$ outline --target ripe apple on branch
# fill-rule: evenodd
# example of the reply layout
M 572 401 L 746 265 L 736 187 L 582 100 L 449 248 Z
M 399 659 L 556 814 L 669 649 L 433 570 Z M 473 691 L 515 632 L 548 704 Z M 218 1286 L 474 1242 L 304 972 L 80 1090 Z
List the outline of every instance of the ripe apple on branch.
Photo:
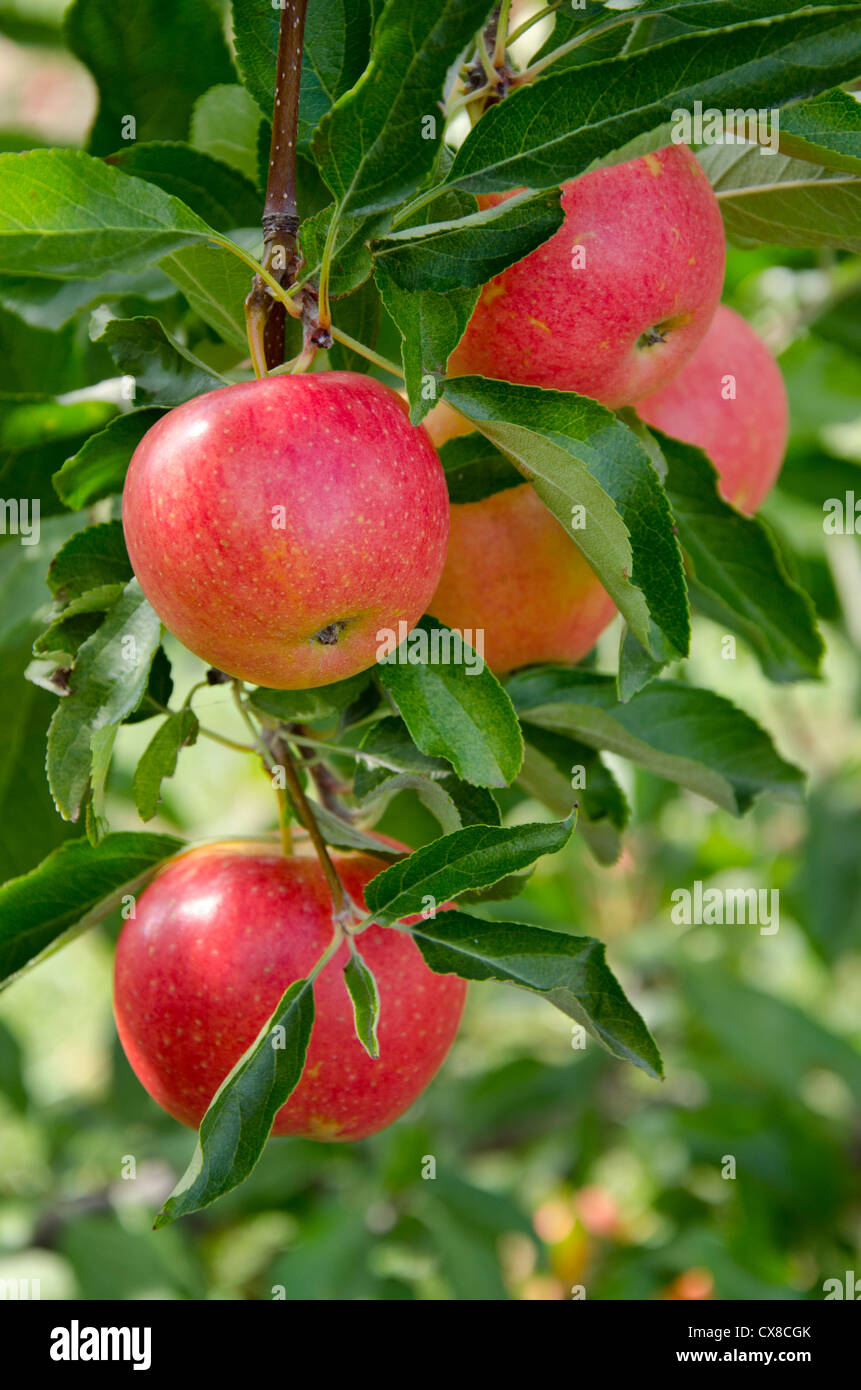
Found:
M 187 301 L 192 346 L 154 319 L 128 319 L 104 336 L 124 372 L 129 352 L 146 391 L 167 360 L 177 377 L 65 461 L 53 484 L 74 513 L 110 499 L 108 510 L 61 544 L 48 577 L 56 607 L 36 643 L 37 678 L 59 697 L 48 737 L 47 779 L 59 814 L 87 831 L 0 892 L 0 940 L 10 920 L 10 974 L 118 902 L 131 901 L 116 951 L 115 1012 L 121 1042 L 140 1083 L 172 1117 L 199 1128 L 198 1151 L 158 1222 L 204 1207 L 247 1177 L 271 1133 L 331 1141 L 360 1140 L 394 1122 L 434 1079 L 458 1030 L 468 981 L 502 981 L 547 999 L 615 1056 L 660 1077 L 661 1055 L 594 938 L 460 909 L 517 896 L 537 860 L 566 846 L 577 824 L 600 864 L 617 862 L 629 807 L 602 752 L 625 758 L 739 815 L 765 790 L 796 791 L 801 776 L 748 715 L 718 694 L 660 674 L 689 653 L 692 603 L 745 635 L 773 680 L 815 676 L 822 650 L 812 607 L 755 513 L 780 473 L 789 419 L 781 371 L 752 327 L 721 300 L 725 263 L 724 215 L 703 164 L 686 145 L 667 144 L 664 105 L 687 96 L 691 60 L 714 63 L 728 101 L 752 63 L 767 64 L 778 102 L 798 98 L 777 39 L 755 20 L 677 35 L 570 67 L 565 60 L 595 38 L 593 19 L 553 7 L 562 42 L 518 68 L 510 50 L 532 21 L 480 0 L 389 0 L 368 28 L 366 67 L 301 107 L 306 0 L 289 0 L 239 36 L 237 60 L 250 99 L 273 113 L 259 260 L 205 187 L 193 209 L 182 201 L 203 153 L 155 140 L 116 155 L 34 151 L 0 171 L 15 186 L 0 221 L 0 274 L 85 279 L 157 263 Z M 151 821 L 182 751 L 200 737 L 258 759 L 277 799 L 279 836 L 193 844 L 149 833 L 108 834 L 104 792 L 115 739 L 125 722 L 159 720 L 132 779 L 141 820 Z M 482 632 L 488 663 L 434 660 L 439 644 L 401 644 L 402 660 L 380 660 L 386 633 Z M 414 850 L 377 832 L 382 810 L 405 789 L 438 821 L 440 833 Z M 210 668 L 175 707 L 161 626 Z M 198 690 L 220 684 L 239 732 L 206 728 L 193 705 Z M 618 613 L 624 620 L 617 672 L 602 673 L 587 658 Z M 625 106 L 626 81 L 642 96 L 653 63 L 666 82 L 663 104 Z M 835 56 L 817 77 L 817 91 L 847 78 Z M 601 36 L 630 22 L 600 5 Z M 398 350 L 400 362 L 376 350 L 378 322 Z M 259 193 L 220 171 L 256 210 Z M 259 90 L 277 39 L 273 89 Z M 461 142 L 443 139 L 461 118 L 470 129 Z M 818 107 L 804 129 L 825 140 Z M 519 815 L 536 798 L 553 817 Z M 82 900 L 66 909 L 67 880 Z

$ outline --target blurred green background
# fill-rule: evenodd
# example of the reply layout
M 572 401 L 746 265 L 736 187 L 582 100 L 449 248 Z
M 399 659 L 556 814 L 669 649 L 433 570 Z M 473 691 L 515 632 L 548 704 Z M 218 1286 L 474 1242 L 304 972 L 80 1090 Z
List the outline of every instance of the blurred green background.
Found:
M 250 1180 L 211 1209 L 153 1235 L 151 1218 L 190 1158 L 194 1136 L 159 1111 L 134 1078 L 116 1041 L 111 1012 L 112 953 L 119 920 L 90 932 L 0 996 L 0 1279 L 39 1279 L 42 1299 L 355 1299 L 554 1300 L 583 1285 L 589 1299 L 820 1299 L 825 1281 L 861 1271 L 861 736 L 858 723 L 861 566 L 857 536 L 824 536 L 822 502 L 854 487 L 861 458 L 861 266 L 855 257 L 734 248 L 729 257 L 726 295 L 781 356 L 792 404 L 793 438 L 783 477 L 763 513 L 790 545 L 823 621 L 828 648 L 823 682 L 790 687 L 770 686 L 740 641 L 735 659 L 723 659 L 721 629 L 698 619 L 691 661 L 677 675 L 725 694 L 767 726 L 782 753 L 810 774 L 808 804 L 765 802 L 741 821 L 611 758 L 633 808 L 620 863 L 601 869 L 577 835 L 565 852 L 539 865 L 524 893 L 498 915 L 603 938 L 611 963 L 663 1049 L 668 1077 L 662 1085 L 606 1056 L 594 1042 L 574 1048 L 570 1021 L 536 999 L 498 985 L 473 985 L 460 1037 L 440 1075 L 412 1111 L 383 1135 L 353 1146 L 272 1141 Z M 55 47 L 59 2 L 0 4 L 0 148 L 81 141 L 93 112 L 87 72 Z M 204 838 L 269 832 L 274 824 L 274 797 L 255 762 L 203 740 L 185 753 L 152 827 Z M 670 895 L 699 879 L 707 886 L 780 889 L 780 930 L 765 936 L 754 926 L 675 926 Z M 132 770 L 153 729 L 141 723 L 122 728 L 106 800 L 112 829 L 140 829 L 130 796 Z M 439 831 L 406 792 L 390 805 L 381 827 L 416 845 Z M 211 728 L 236 732 L 227 692 L 214 687 L 198 703 Z M 200 673 L 200 664 L 173 645 L 174 674 L 180 695 Z M 3 853 L 17 854 L 28 828 L 7 805 Z M 56 547 L 55 521 L 25 558 L 34 576 Z M 545 809 L 512 793 L 506 811 L 511 820 L 549 816 Z M 598 666 L 613 670 L 619 633 L 611 629 L 599 645 Z M 34 778 L 41 778 L 42 734 L 33 741 Z

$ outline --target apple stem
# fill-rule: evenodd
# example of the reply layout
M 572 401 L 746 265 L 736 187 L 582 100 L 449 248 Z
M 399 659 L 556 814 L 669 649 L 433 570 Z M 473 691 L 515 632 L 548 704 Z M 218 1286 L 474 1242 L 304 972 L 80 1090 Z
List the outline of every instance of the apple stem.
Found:
M 332 898 L 335 920 L 343 925 L 354 915 L 354 908 L 336 870 L 310 804 L 302 787 L 288 742 L 279 730 L 264 735 L 283 769 L 288 791 L 301 820 L 310 837 L 319 861 Z
M 583 31 L 547 54 L 528 67 L 513 76 L 511 80 L 511 86 L 526 85 L 532 81 L 559 60 L 583 44 L 634 18 L 626 9 L 617 16 Z
M 489 84 L 494 88 L 496 84 L 496 72 L 489 53 L 484 33 L 480 30 L 476 37 L 477 58 L 480 63 Z
M 332 338 L 399 379 L 404 380 L 404 373 L 403 369 L 390 360 L 382 356 L 366 345 L 336 327 L 332 326 L 330 330 Z
M 281 11 L 267 188 L 262 221 L 264 240 L 263 268 L 284 289 L 294 284 L 299 262 L 296 154 L 302 57 L 307 0 L 285 0 Z M 282 301 L 274 300 L 262 277 L 257 274 L 245 303 L 246 320 L 252 363 L 258 377 L 284 362 L 284 339 L 286 308 Z
M 279 805 L 279 823 L 282 847 L 285 856 L 291 857 L 293 853 L 293 844 L 290 820 L 290 809 L 284 789 L 277 788 L 277 793 Z
M 269 730 L 258 731 L 244 703 L 241 682 L 233 681 L 233 697 L 240 715 L 251 732 L 260 751 L 265 766 L 270 773 L 276 769 L 282 769 L 286 787 L 300 820 L 310 837 L 331 894 L 335 922 L 343 926 L 356 918 L 356 909 L 345 889 L 334 866 L 310 804 L 306 797 L 300 781 L 288 742 L 281 732 L 283 726 Z M 285 853 L 292 853 L 292 840 L 289 851 L 285 846 Z M 281 805 L 282 792 L 279 796 L 279 813 Z
M 287 726 L 289 735 L 293 739 L 296 752 L 314 782 L 321 804 L 347 824 L 351 824 L 354 816 L 341 801 L 338 793 L 344 789 L 327 764 L 319 757 L 315 748 L 313 736 L 308 740 L 308 727 L 296 722 Z M 340 752 L 338 745 L 332 745 L 335 752 Z
M 494 40 L 493 61 L 494 67 L 498 69 L 504 62 L 507 48 L 509 15 L 511 0 L 502 0 L 501 4 L 497 7 L 495 36 Z

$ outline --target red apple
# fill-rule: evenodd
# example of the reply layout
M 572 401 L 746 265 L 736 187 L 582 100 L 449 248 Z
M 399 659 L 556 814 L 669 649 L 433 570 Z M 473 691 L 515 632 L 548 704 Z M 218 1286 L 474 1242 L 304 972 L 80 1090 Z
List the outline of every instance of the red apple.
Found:
M 574 543 L 527 483 L 495 493 L 477 502 L 452 505 L 449 552 L 440 583 L 428 607 L 434 616 L 451 628 L 483 630 L 486 660 L 495 673 L 502 674 L 524 665 L 540 662 L 574 663 L 588 653 L 616 613 L 615 606 Z
M 145 890 L 119 936 L 115 968 L 115 1017 L 124 1051 L 140 1082 L 161 1107 L 183 1123 L 197 1127 L 220 1083 L 255 1038 L 291 982 L 306 976 L 333 937 L 332 903 L 318 862 L 310 857 L 285 855 L 261 844 L 222 843 L 190 851 L 168 864 Z M 390 1124 L 413 1103 L 437 1072 L 456 1034 L 467 988 L 461 978 L 431 973 L 410 937 L 397 929 L 371 926 L 357 937 L 360 952 L 376 979 L 380 998 L 379 1058 L 371 1059 L 355 1036 L 352 1007 L 342 975 L 349 951 L 345 942 L 314 983 L 315 1018 L 303 1078 L 276 1116 L 272 1133 L 329 1141 L 365 1138 Z M 386 865 L 370 855 L 335 856 L 340 878 L 354 901 L 361 904 L 364 885 Z
M 789 406 L 783 377 L 769 349 L 747 321 L 727 306 L 721 304 L 700 347 L 675 378 L 655 394 L 638 403 L 638 413 L 645 422 L 670 435 L 704 449 L 720 474 L 720 489 L 725 498 L 747 515 L 755 512 L 773 486 L 782 466 L 789 430 Z
M 279 375 L 223 388 L 186 402 L 157 422 L 139 444 L 130 463 L 123 498 L 123 520 L 130 559 L 144 592 L 168 628 L 195 654 L 231 675 L 275 688 L 317 687 L 349 676 L 375 663 L 382 630 L 415 625 L 434 590 L 445 559 L 448 522 L 447 490 L 440 462 L 425 432 L 411 425 L 399 396 L 381 383 L 356 373 L 331 372 L 307 375 Z
M 720 297 L 725 264 L 725 240 L 719 206 L 704 171 L 686 146 L 670 146 L 632 161 L 595 170 L 563 185 L 564 224 L 548 241 L 485 285 L 463 338 L 448 363 L 452 376 L 471 373 L 518 383 L 578 392 L 617 409 L 657 389 L 681 367 L 702 340 Z

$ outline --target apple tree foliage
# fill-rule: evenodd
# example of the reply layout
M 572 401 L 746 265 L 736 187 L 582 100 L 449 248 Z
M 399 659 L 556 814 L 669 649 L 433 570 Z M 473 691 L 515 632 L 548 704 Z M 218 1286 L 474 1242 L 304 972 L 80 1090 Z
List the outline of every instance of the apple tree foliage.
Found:
M 766 681 L 816 680 L 823 652 L 815 608 L 787 539 L 722 502 L 706 455 L 577 395 L 445 374 L 483 283 L 549 238 L 560 224 L 559 183 L 581 172 L 665 146 L 678 108 L 779 108 L 780 152 L 763 159 L 755 146 L 707 145 L 697 152 L 719 196 L 729 239 L 751 250 L 770 243 L 839 255 L 861 249 L 861 108 L 847 90 L 861 69 L 861 10 L 856 3 L 784 0 L 649 0 L 620 11 L 596 2 L 554 5 L 555 30 L 531 61 L 535 73 L 486 109 L 456 150 L 444 141 L 443 99 L 489 17 L 489 0 L 309 0 L 298 125 L 300 282 L 314 287 L 328 265 L 334 325 L 358 345 L 398 355 L 415 424 L 444 396 L 478 431 L 441 449 L 453 501 L 476 500 L 527 479 L 580 547 L 625 619 L 616 673 L 558 666 L 525 669 L 505 681 L 428 659 L 384 664 L 338 685 L 310 691 L 246 690 L 246 710 L 265 732 L 301 729 L 329 746 L 340 778 L 353 775 L 346 820 L 308 791 L 323 837 L 333 848 L 381 850 L 370 832 L 390 798 L 411 788 L 439 823 L 439 838 L 406 858 L 384 850 L 391 862 L 367 888 L 367 911 L 383 925 L 422 914 L 429 900 L 455 909 L 421 916 L 412 934 L 430 969 L 538 992 L 616 1055 L 660 1077 L 661 1059 L 649 1031 L 608 968 L 599 940 L 481 916 L 481 901 L 516 896 L 536 860 L 581 834 L 602 864 L 618 859 L 628 813 L 625 798 L 602 754 L 614 753 L 741 816 L 759 795 L 799 794 L 803 778 L 745 710 L 685 679 L 692 611 L 716 619 L 754 652 Z M 39 543 L 7 524 L 0 542 L 3 744 L 0 756 L 0 966 L 11 980 L 134 895 L 184 842 L 145 828 L 199 728 L 191 693 L 175 692 L 161 625 L 133 578 L 118 507 L 129 456 L 154 421 L 178 403 L 251 375 L 243 304 L 259 259 L 280 11 L 270 0 L 232 0 L 230 44 L 211 0 L 74 0 L 65 17 L 66 45 L 92 73 L 100 100 L 86 149 L 36 149 L 0 154 L 0 473 L 3 498 L 39 503 Z M 218 1092 L 202 1124 L 196 1157 L 159 1220 L 201 1207 L 240 1182 L 256 1163 L 275 1113 L 299 1079 L 314 1013 L 311 982 L 286 982 L 282 1003 Z M 115 741 L 125 724 L 140 721 L 154 730 L 132 785 L 142 829 L 112 831 L 103 798 Z M 347 973 L 360 1041 L 373 1047 L 376 989 L 356 957 Z M 548 822 L 504 825 L 499 798 L 513 788 L 547 805 Z M 314 366 L 380 371 L 357 347 L 339 341 Z M 859 351 L 857 329 L 833 307 L 823 314 L 823 335 Z M 479 211 L 476 194 L 527 189 L 500 206 Z M 82 389 L 118 377 L 134 387 L 122 398 Z M 583 505 L 601 524 L 572 531 L 572 511 Z M 275 1024 L 289 1041 L 277 1052 L 268 1043 Z M 585 787 L 572 791 L 571 768 L 586 769 Z

